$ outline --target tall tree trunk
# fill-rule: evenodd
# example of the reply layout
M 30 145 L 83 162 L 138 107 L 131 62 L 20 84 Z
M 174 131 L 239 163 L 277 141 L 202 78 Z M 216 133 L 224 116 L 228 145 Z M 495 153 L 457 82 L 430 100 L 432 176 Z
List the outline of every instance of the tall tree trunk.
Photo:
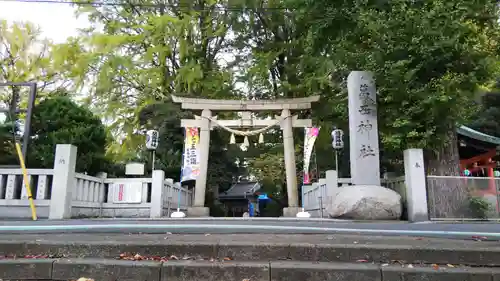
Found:
M 448 176 L 445 178 L 427 178 L 428 201 L 431 218 L 459 218 L 467 216 L 467 209 L 468 195 L 467 184 L 460 178 L 459 157 L 456 128 L 455 124 L 451 124 L 448 129 L 446 141 L 437 149 L 428 153 L 426 159 L 427 174 L 437 176 Z

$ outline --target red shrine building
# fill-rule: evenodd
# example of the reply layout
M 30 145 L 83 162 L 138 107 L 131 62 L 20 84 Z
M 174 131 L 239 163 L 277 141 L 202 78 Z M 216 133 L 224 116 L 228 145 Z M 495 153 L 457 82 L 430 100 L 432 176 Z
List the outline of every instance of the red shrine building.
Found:
M 497 149 L 500 145 L 500 138 L 494 137 L 480 132 L 464 126 L 460 126 L 457 131 L 458 135 L 458 143 L 460 159 L 460 167 L 461 175 L 471 179 L 465 178 L 467 184 L 473 188 L 474 195 L 484 197 L 492 197 L 497 198 L 498 194 L 497 182 L 500 187 L 500 158 L 497 154 Z M 499 206 L 497 202 L 497 211 Z

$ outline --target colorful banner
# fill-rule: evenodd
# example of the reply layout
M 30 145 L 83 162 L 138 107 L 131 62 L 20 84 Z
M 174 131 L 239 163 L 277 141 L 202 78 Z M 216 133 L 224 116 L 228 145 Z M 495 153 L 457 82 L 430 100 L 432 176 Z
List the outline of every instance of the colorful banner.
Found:
M 310 128 L 305 128 L 304 150 L 303 171 L 303 184 L 311 184 L 310 179 L 309 170 L 310 160 L 313 149 L 314 144 L 319 134 L 320 127 L 308 127 Z
M 199 145 L 199 133 L 198 128 L 185 128 L 185 138 L 183 160 L 183 165 L 181 175 L 181 182 L 192 180 L 196 180 L 200 172 Z

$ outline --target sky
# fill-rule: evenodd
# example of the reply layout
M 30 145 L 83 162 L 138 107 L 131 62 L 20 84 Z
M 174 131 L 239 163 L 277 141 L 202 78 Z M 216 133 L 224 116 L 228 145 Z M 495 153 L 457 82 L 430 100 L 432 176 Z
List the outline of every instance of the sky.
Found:
M 52 40 L 55 43 L 64 43 L 68 37 L 76 36 L 79 28 L 87 27 L 89 24 L 85 16 L 76 19 L 75 13 L 75 9 L 71 4 L 57 3 L 34 3 L 12 2 L 6 2 L 0 1 L 0 19 L 7 20 L 8 22 L 19 21 L 29 21 L 39 26 L 43 32 L 42 36 Z

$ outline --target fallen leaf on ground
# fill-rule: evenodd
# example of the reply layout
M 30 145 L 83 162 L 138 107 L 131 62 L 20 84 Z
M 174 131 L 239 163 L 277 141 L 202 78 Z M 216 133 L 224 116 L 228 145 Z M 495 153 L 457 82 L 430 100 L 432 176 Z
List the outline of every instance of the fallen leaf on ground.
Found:
M 123 253 L 119 255 L 119 259 L 123 260 L 134 261 L 139 261 L 143 260 L 152 261 L 158 261 L 165 262 L 169 260 L 169 258 L 164 256 L 143 256 L 139 254 L 135 254 Z
M 231 261 L 232 259 L 230 257 L 226 257 L 222 260 L 227 261 Z
M 488 238 L 484 236 L 472 236 L 472 240 L 473 239 L 476 241 L 480 241 L 487 240 Z
M 364 259 L 360 259 L 355 262 L 365 263 L 363 262 L 367 262 L 369 261 Z
M 455 266 L 451 264 L 447 264 L 447 266 L 451 268 L 455 268 Z

